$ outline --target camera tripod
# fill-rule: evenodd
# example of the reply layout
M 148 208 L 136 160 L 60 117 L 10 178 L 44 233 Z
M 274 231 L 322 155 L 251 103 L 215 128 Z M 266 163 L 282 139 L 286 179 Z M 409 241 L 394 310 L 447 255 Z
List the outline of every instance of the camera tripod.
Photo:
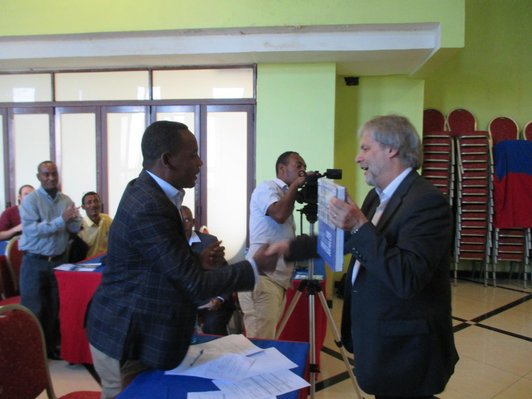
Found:
M 362 395 L 351 366 L 348 359 L 346 351 L 342 344 L 339 332 L 334 321 L 333 317 L 323 293 L 320 282 L 314 278 L 314 261 L 309 259 L 308 278 L 301 281 L 297 291 L 279 324 L 275 338 L 278 339 L 283 330 L 300 298 L 303 291 L 307 291 L 308 295 L 309 313 L 309 334 L 310 356 L 309 362 L 310 382 L 310 397 L 313 399 L 315 396 L 316 377 L 319 372 L 319 366 L 316 362 L 315 311 L 315 295 L 317 294 L 328 321 L 328 323 L 332 330 L 334 335 L 335 343 L 339 349 L 347 371 L 354 386 L 358 399 L 362 399 Z M 309 218 L 310 226 L 310 236 L 314 236 L 314 222 Z

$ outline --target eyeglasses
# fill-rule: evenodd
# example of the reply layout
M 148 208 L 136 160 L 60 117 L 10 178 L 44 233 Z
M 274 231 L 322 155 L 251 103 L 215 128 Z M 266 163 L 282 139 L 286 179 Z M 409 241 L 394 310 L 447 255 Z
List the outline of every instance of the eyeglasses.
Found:
M 189 223 L 194 221 L 194 219 L 192 218 L 183 218 L 183 220 L 185 223 Z

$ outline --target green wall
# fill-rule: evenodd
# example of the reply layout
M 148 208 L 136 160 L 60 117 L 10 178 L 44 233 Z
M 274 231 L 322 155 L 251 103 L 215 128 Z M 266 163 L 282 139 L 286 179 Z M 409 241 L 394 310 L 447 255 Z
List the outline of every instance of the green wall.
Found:
M 275 161 L 282 152 L 292 150 L 299 152 L 305 160 L 309 170 L 321 170 L 333 167 L 334 149 L 334 122 L 336 68 L 334 62 L 324 64 L 262 64 L 258 66 L 257 91 L 257 135 L 256 139 L 257 167 L 256 176 L 257 182 L 275 177 Z
M 408 117 L 420 133 L 422 125 L 423 97 L 424 84 L 423 80 L 400 76 L 390 76 L 386 77 L 360 77 L 359 86 L 346 86 L 342 78 L 338 78 L 337 83 L 336 131 L 335 140 L 335 165 L 343 170 L 343 177 L 341 184 L 346 186 L 352 198 L 360 204 L 370 188 L 365 182 L 361 171 L 354 160 L 358 152 L 358 144 L 357 133 L 360 126 L 368 120 L 378 115 L 397 114 Z
M 438 109 L 446 114 L 456 108 L 464 108 L 469 110 L 476 116 L 479 130 L 487 130 L 488 124 L 495 116 L 506 116 L 515 119 L 521 129 L 527 121 L 532 119 L 532 0 L 466 0 L 466 25 L 465 48 L 456 51 L 453 57 L 426 76 L 425 107 Z
M 447 47 L 461 47 L 463 42 L 464 0 L 288 0 L 200 0 L 94 0 L 90 1 L 70 0 L 25 0 L 21 1 L 5 0 L 1 2 L 0 23 L 0 36 L 33 35 L 108 32 L 241 27 L 327 25 L 387 23 L 413 23 L 440 22 L 442 27 L 442 46 Z

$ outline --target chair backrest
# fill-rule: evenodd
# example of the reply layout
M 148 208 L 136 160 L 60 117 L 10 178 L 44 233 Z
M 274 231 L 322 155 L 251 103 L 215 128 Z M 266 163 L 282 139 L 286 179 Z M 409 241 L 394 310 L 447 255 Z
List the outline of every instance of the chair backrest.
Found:
M 454 194 L 453 190 L 454 186 L 454 170 L 455 166 L 454 149 L 454 139 L 446 134 L 425 134 L 423 140 L 423 156 L 422 175 L 429 180 L 448 198 L 452 205 Z
M 475 131 L 477 127 L 476 120 L 474 116 L 470 111 L 463 109 L 455 109 L 448 114 L 447 119 L 447 130 L 453 133 L 454 136 L 459 135 L 465 134 L 469 134 Z
M 0 306 L 6 305 L 9 304 L 16 304 L 20 303 L 20 296 L 12 296 L 7 293 L 4 284 L 4 279 L 2 275 L 2 273 L 0 273 Z M 0 389 L 0 394 L 1 392 L 1 387 Z
M 34 399 L 46 389 L 49 398 L 55 398 L 48 369 L 43 332 L 38 321 L 31 311 L 21 305 L 13 304 L 0 307 L 0 374 L 1 382 L 0 391 L 5 398 Z
M 532 120 L 526 123 L 523 129 L 523 138 L 526 140 L 531 140 L 532 142 Z
M 519 127 L 516 122 L 512 119 L 507 117 L 497 117 L 489 122 L 488 129 L 493 145 L 505 140 L 517 140 L 519 135 Z
M 19 283 L 20 271 L 23 255 L 22 251 L 18 247 L 20 235 L 18 235 L 11 238 L 8 243 L 6 249 L 6 261 L 8 269 L 10 272 L 12 280 L 15 293 L 19 293 Z
M 6 298 L 7 297 L 4 284 L 4 279 L 0 270 L 0 301 Z
M 445 117 L 443 113 L 438 110 L 434 109 L 425 109 L 423 112 L 423 135 L 430 134 L 436 132 L 440 132 L 445 130 Z

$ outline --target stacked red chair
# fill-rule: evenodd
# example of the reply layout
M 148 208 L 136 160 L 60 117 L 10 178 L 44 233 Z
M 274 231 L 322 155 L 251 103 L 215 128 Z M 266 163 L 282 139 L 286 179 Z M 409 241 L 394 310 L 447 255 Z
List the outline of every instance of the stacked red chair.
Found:
M 453 195 L 455 158 L 454 157 L 454 141 L 445 129 L 446 122 L 444 114 L 435 109 L 425 109 L 423 115 L 423 156 L 422 175 L 430 181 L 448 198 L 452 205 Z
M 435 109 L 425 109 L 423 112 L 423 137 L 427 134 L 433 134 L 437 132 L 441 132 L 445 131 L 445 127 L 446 121 L 445 115 L 440 111 Z
M 523 129 L 523 137 L 525 140 L 532 141 L 532 120 L 526 123 Z
M 446 122 L 447 124 L 447 129 L 452 136 L 456 136 L 468 134 L 473 134 L 477 129 L 477 124 L 476 119 L 473 114 L 469 111 L 465 109 L 455 109 L 448 114 Z
M 452 206 L 454 193 L 453 187 L 454 185 L 454 168 L 455 164 L 454 149 L 454 141 L 445 131 L 440 134 L 428 134 L 423 137 L 423 156 L 422 175 L 430 181 L 436 187 L 449 199 L 449 202 Z
M 488 130 L 492 141 L 492 145 L 494 146 L 500 142 L 506 140 L 517 140 L 519 136 L 519 126 L 512 118 L 500 116 L 502 117 L 497 117 L 491 120 L 488 126 Z
M 454 256 L 454 278 L 456 283 L 459 260 L 481 262 L 484 275 L 484 285 L 488 283 L 491 245 L 491 233 L 493 217 L 492 184 L 492 175 L 493 167 L 488 132 L 470 131 L 469 134 L 460 134 L 456 136 L 457 164 L 457 183 Z

